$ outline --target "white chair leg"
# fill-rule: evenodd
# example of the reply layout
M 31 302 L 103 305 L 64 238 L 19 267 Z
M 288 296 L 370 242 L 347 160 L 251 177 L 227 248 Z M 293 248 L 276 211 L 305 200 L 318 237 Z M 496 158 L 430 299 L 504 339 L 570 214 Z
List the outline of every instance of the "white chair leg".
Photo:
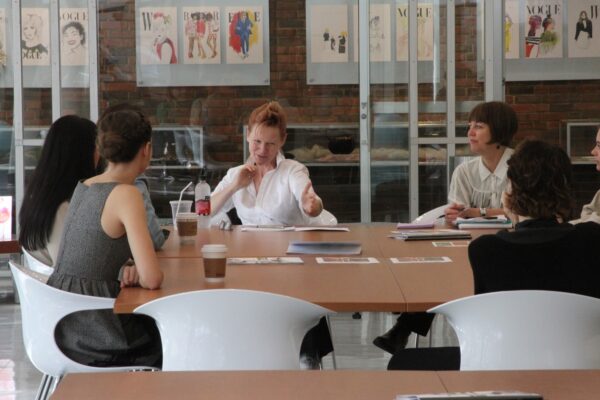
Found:
M 53 386 L 54 377 L 48 375 L 44 375 L 42 382 L 38 391 L 38 396 L 37 394 L 36 399 L 42 400 L 46 400 L 50 397 L 52 384 Z
M 54 392 L 56 388 L 60 381 L 61 381 L 62 377 L 53 377 L 53 379 L 52 384 L 48 393 L 48 398 Z

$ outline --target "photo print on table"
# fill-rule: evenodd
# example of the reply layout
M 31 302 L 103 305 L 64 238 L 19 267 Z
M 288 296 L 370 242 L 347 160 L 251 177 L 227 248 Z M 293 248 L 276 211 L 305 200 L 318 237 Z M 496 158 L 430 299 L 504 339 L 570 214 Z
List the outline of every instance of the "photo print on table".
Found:
M 433 3 L 419 3 L 417 7 L 417 59 L 420 61 L 432 61 L 434 57 L 433 46 L 434 31 L 433 10 Z M 399 1 L 396 5 L 395 16 L 396 14 L 396 61 L 408 61 L 408 42 L 409 37 L 408 22 L 408 6 L 406 1 Z
M 579 1 L 571 1 L 567 2 L 568 7 L 567 11 L 568 19 L 568 58 L 583 58 L 600 57 L 600 36 L 598 31 L 600 28 L 599 14 L 600 10 L 600 0 L 581 0 Z M 595 26 L 596 34 L 592 34 Z
M 21 13 L 21 22 L 22 26 L 21 39 L 21 49 L 23 66 L 50 66 L 49 41 L 49 12 L 48 8 L 22 8 Z
M 387 62 L 391 61 L 391 29 L 390 4 L 370 4 L 369 21 L 369 38 L 370 62 Z M 354 62 L 358 62 L 359 47 L 358 40 L 359 25 L 358 24 L 358 6 L 354 4 L 353 11 L 353 29 L 352 33 L 354 50 Z
M 348 27 L 348 9 L 347 5 L 313 5 L 310 9 L 310 17 L 306 24 L 310 24 L 310 30 L 311 63 L 333 63 L 348 62 L 348 46 L 349 42 Z
M 178 46 L 178 38 L 177 7 L 144 7 L 140 9 L 139 22 L 139 43 L 141 58 L 141 65 L 178 64 L 177 50 Z
M 263 56 L 263 10 L 262 6 L 240 6 L 236 7 L 226 7 L 225 14 L 227 18 L 227 43 L 226 62 L 229 64 L 260 64 L 264 63 Z
M 525 58 L 560 58 L 563 56 L 562 45 L 562 1 L 550 0 L 527 0 L 525 3 L 524 13 L 525 31 Z
M 76 66 L 87 65 L 89 60 L 87 40 L 88 24 L 88 8 L 60 8 L 60 15 L 61 59 L 61 64 L 67 66 Z
M 221 64 L 221 53 L 220 49 L 221 43 L 221 15 L 219 7 L 182 7 L 182 20 L 180 25 L 183 32 L 182 36 L 184 39 L 182 46 L 183 64 Z

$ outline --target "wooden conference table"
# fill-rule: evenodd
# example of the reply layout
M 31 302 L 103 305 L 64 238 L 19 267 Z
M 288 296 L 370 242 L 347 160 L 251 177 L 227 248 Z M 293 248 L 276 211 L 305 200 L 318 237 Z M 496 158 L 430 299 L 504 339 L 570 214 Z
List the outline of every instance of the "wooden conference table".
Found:
M 349 224 L 350 232 L 243 232 L 238 226 L 232 231 L 224 231 L 214 228 L 199 233 L 194 244 L 180 245 L 177 234 L 173 233 L 158 254 L 161 267 L 166 275 L 161 289 L 152 291 L 139 288 L 127 288 L 122 290 L 115 304 L 115 313 L 128 313 L 138 306 L 154 299 L 181 292 L 211 288 L 235 288 L 267 291 L 304 299 L 336 311 L 424 311 L 435 305 L 473 293 L 472 277 L 467 254 L 467 247 L 434 247 L 431 241 L 406 242 L 386 237 L 394 228 L 394 224 Z M 217 285 L 205 283 L 200 247 L 206 243 L 223 243 L 228 245 L 228 257 L 253 257 L 284 256 L 290 240 L 317 241 L 359 241 L 363 247 L 361 257 L 376 257 L 381 261 L 377 264 L 318 264 L 313 256 L 302 256 L 304 265 L 228 265 L 225 282 Z M 415 257 L 420 256 L 449 256 L 453 262 L 432 264 L 392 264 L 389 257 Z M 473 236 L 491 232 L 474 231 Z M 466 244 L 467 241 L 453 241 Z
M 541 394 L 544 400 L 586 400 L 598 398 L 600 391 L 600 370 L 542 371 L 495 371 L 477 372 L 461 371 L 445 372 L 423 371 L 255 371 L 157 372 L 106 373 L 98 374 L 69 374 L 61 382 L 52 396 L 52 400 L 104 399 L 121 400 L 137 398 L 148 400 L 171 398 L 180 400 L 193 399 L 245 400 L 250 399 L 273 400 L 287 399 L 334 400 L 343 399 L 347 400 L 372 399 L 393 400 L 399 394 L 432 393 L 491 390 L 516 390 Z

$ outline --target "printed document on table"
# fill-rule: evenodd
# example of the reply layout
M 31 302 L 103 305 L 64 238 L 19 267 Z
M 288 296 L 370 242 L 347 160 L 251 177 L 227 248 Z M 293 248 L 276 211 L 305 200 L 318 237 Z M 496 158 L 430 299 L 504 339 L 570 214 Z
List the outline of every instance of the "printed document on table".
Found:
M 468 247 L 470 241 L 455 242 L 451 241 L 433 241 L 432 244 L 435 247 Z
M 338 255 L 357 255 L 361 254 L 362 250 L 360 242 L 333 242 L 311 241 L 290 241 L 287 251 L 288 254 L 315 254 Z
M 334 226 L 302 226 L 300 227 L 295 227 L 294 230 L 297 231 L 333 231 L 346 232 L 350 231 L 348 227 Z
M 404 257 L 390 258 L 391 262 L 395 264 L 403 264 L 408 263 L 406 264 L 421 263 L 447 263 L 453 261 L 449 257 L 445 256 L 432 256 L 430 257 Z
M 461 392 L 448 393 L 426 394 L 398 395 L 396 396 L 395 400 L 543 400 L 543 397 L 539 394 L 526 392 L 506 390 L 496 390 L 494 391 L 483 391 Z
M 250 257 L 246 258 L 227 258 L 227 264 L 231 265 L 246 264 L 250 265 L 251 264 L 304 264 L 303 260 L 299 257 Z
M 322 264 L 369 264 L 380 263 L 377 259 L 373 257 L 316 257 L 317 263 Z
M 241 231 L 245 232 L 246 231 L 253 232 L 257 231 L 258 232 L 269 232 L 288 231 L 292 231 L 295 229 L 293 226 L 273 225 L 245 225 L 241 227 Z

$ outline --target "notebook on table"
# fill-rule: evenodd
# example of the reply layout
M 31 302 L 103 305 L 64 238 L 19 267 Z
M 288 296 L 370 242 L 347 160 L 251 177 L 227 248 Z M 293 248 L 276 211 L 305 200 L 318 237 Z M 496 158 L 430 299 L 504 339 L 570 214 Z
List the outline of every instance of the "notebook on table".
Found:
M 313 254 L 336 255 L 357 255 L 361 254 L 362 250 L 360 242 L 335 242 L 313 241 L 290 241 L 287 251 L 288 254 Z
M 469 232 L 465 231 L 449 229 L 441 229 L 437 230 L 414 230 L 398 231 L 389 236 L 393 238 L 406 241 L 423 240 L 429 240 L 452 239 L 456 240 L 463 239 L 471 239 L 471 235 Z
M 512 227 L 512 221 L 501 214 L 500 216 L 489 217 L 465 218 L 457 218 L 455 223 L 459 229 L 507 229 Z

